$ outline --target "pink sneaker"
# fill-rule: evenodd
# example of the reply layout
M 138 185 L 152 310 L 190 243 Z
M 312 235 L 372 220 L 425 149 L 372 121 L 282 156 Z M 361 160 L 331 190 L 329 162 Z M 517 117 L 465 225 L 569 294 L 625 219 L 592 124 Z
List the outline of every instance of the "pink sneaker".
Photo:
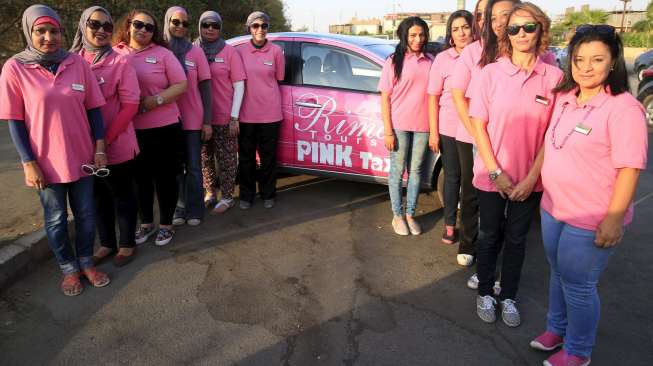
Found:
M 591 360 L 588 358 L 582 358 L 574 355 L 570 355 L 563 349 L 553 355 L 543 362 L 543 366 L 588 366 Z
M 530 342 L 530 346 L 535 349 L 542 351 L 551 351 L 563 345 L 563 338 L 554 333 L 549 331 L 545 331 L 545 332 Z

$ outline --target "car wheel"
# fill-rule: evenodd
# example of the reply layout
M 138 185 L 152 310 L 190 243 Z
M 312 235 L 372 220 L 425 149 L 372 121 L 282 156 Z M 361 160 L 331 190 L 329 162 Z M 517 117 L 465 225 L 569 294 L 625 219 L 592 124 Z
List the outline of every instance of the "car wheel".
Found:
M 643 73 L 646 68 L 645 66 L 640 66 L 637 70 L 637 76 L 639 81 L 641 81 L 643 78 Z
M 436 183 L 437 185 L 437 195 L 442 207 L 444 207 L 444 192 L 443 194 L 444 188 L 444 169 L 440 167 L 438 174 Z
M 653 94 L 649 94 L 643 99 L 642 103 L 645 109 L 648 126 L 653 127 Z

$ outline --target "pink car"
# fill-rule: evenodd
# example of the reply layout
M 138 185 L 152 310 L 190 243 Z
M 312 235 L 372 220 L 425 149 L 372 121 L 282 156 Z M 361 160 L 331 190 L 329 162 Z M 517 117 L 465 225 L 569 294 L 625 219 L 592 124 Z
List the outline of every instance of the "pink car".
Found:
M 284 118 L 281 129 L 278 156 L 280 170 L 293 173 L 335 177 L 352 180 L 387 184 L 390 163 L 389 154 L 384 145 L 384 131 L 381 113 L 380 94 L 377 89 L 384 60 L 394 51 L 396 43 L 390 41 L 372 38 L 328 34 L 288 32 L 268 34 L 268 39 L 283 48 L 286 61 L 285 79 L 281 85 Z M 422 182 L 423 188 L 432 189 L 442 187 L 441 163 L 438 154 L 428 151 Z M 250 40 L 249 35 L 232 39 L 227 42 L 236 47 Z

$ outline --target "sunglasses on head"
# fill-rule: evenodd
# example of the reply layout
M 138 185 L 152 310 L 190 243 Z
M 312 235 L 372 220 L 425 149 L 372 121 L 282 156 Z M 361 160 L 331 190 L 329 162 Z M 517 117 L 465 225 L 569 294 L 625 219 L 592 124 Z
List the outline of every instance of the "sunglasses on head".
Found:
M 255 29 L 253 30 L 257 30 L 260 28 L 264 30 L 268 30 L 269 28 L 269 24 L 267 23 L 255 23 L 251 24 L 250 28 Z
M 575 32 L 582 35 L 589 34 L 597 34 L 605 36 L 614 36 L 616 31 L 613 26 L 603 24 L 599 25 L 584 24 L 577 27 Z
M 506 31 L 510 36 L 515 36 L 519 34 L 521 29 L 523 29 L 525 33 L 529 34 L 533 33 L 537 30 L 538 26 L 538 23 L 526 23 L 521 25 L 515 24 L 511 24 L 507 26 Z
M 137 20 L 133 20 L 132 22 L 131 20 L 131 24 L 136 30 L 140 30 L 144 28 L 146 32 L 150 33 L 154 32 L 155 28 L 155 24 L 145 23 L 144 22 Z
M 169 22 L 172 24 L 176 27 L 180 27 L 181 26 L 185 28 L 188 28 L 190 24 L 189 23 L 188 21 L 182 21 L 179 19 L 173 19 Z
M 92 30 L 97 31 L 101 28 L 106 32 L 111 33 L 113 32 L 114 26 L 111 22 L 106 22 L 102 23 L 102 22 L 95 20 L 90 19 L 86 22 L 86 26 Z
M 220 30 L 221 28 L 220 24 L 216 23 L 202 23 L 201 26 L 203 29 L 207 29 L 211 28 L 216 30 Z

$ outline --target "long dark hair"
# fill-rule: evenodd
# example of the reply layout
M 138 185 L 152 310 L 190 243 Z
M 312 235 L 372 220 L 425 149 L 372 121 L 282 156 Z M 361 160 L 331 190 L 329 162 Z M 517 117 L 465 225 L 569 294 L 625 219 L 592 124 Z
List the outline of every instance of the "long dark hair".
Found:
M 115 45 L 122 42 L 129 44 L 130 36 L 129 28 L 134 17 L 139 14 L 144 14 L 150 17 L 153 21 L 155 28 L 151 42 L 159 46 L 168 47 L 167 42 L 163 39 L 162 30 L 157 19 L 153 14 L 146 10 L 140 9 L 133 9 L 126 15 L 119 19 L 116 29 L 112 38 L 112 44 Z
M 465 10 L 458 10 L 451 14 L 447 22 L 446 30 L 445 43 L 442 50 L 445 50 L 453 47 L 452 42 L 452 25 L 453 21 L 459 18 L 464 18 L 468 25 L 473 29 L 473 21 L 474 23 L 473 15 L 469 11 Z
M 572 68 L 579 47 L 583 44 L 595 41 L 599 41 L 605 44 L 610 50 L 613 66 L 607 78 L 604 82 L 604 86 L 608 86 L 610 94 L 615 95 L 630 91 L 628 81 L 628 77 L 623 50 L 623 43 L 618 33 L 608 34 L 601 34 L 597 32 L 590 32 L 581 34 L 577 33 L 573 36 L 568 46 L 568 61 L 564 72 L 564 77 L 558 86 L 554 89 L 554 93 L 568 92 L 578 87 L 577 82 L 573 79 Z
M 427 23 L 419 17 L 413 16 L 404 19 L 399 25 L 397 31 L 397 35 L 399 42 L 396 47 L 394 54 L 392 55 L 396 81 L 400 80 L 402 72 L 405 55 L 408 49 L 408 39 L 409 29 L 413 26 L 420 26 L 425 34 L 425 41 L 420 50 L 423 53 L 429 38 L 429 29 Z
M 495 4 L 506 1 L 511 3 L 514 5 L 522 2 L 519 0 L 489 0 L 486 6 L 484 14 L 485 20 L 482 33 L 483 49 L 480 61 L 479 62 L 479 66 L 483 67 L 491 63 L 495 62 L 499 55 L 498 44 L 498 39 L 492 28 L 492 9 Z
M 483 30 L 478 27 L 478 21 L 479 7 L 480 3 L 484 0 L 478 0 L 475 6 L 474 10 L 472 27 L 472 31 L 473 39 L 477 40 L 481 39 L 482 35 L 482 31 Z

